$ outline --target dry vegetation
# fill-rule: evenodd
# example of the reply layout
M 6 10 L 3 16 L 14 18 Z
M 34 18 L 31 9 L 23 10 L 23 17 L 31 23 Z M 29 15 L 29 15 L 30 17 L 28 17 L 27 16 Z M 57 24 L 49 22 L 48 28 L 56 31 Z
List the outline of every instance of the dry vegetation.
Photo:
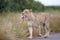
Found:
M 18 18 L 20 17 L 20 13 L 2 13 L 4 14 L 0 14 L 0 40 L 15 40 L 17 38 L 25 38 L 25 37 L 27 34 L 26 33 L 28 29 L 26 22 L 25 22 L 21 24 L 17 23 Z M 55 11 L 51 12 L 46 12 L 50 14 L 51 19 L 50 23 L 50 27 L 53 32 L 60 32 L 60 12 L 58 11 Z

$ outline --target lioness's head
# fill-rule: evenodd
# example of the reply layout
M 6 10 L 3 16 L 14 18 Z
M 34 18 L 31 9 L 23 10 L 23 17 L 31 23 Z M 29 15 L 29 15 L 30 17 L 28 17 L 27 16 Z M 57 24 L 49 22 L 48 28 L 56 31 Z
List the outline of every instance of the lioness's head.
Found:
M 22 14 L 19 20 L 20 23 L 24 21 L 24 19 L 28 18 L 32 12 L 32 9 L 27 9 L 23 10 Z

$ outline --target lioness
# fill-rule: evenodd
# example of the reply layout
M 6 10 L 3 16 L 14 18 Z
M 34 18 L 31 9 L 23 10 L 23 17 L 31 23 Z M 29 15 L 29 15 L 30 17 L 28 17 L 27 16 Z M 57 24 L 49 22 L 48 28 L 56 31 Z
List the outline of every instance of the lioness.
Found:
M 39 34 L 40 35 L 41 35 L 40 30 L 41 27 L 43 27 L 43 28 L 45 31 L 45 35 L 42 37 L 48 37 L 50 32 L 49 23 L 49 19 L 50 21 L 49 15 L 45 13 L 41 13 L 40 15 L 34 15 L 32 11 L 32 9 L 27 9 L 23 10 L 22 14 L 19 20 L 21 24 L 26 18 L 28 21 L 29 22 L 27 22 L 30 35 L 29 38 L 32 38 L 33 27 L 34 27 L 38 30 Z M 41 25 L 42 25 L 43 26 L 41 26 Z

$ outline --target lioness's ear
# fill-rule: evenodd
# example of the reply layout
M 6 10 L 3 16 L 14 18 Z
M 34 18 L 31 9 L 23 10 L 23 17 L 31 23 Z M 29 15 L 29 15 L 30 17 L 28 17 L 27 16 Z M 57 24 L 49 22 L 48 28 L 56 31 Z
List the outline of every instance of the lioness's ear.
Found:
M 29 12 L 32 12 L 32 9 L 29 9 Z
M 24 13 L 28 13 L 28 9 L 26 9 L 22 12 Z

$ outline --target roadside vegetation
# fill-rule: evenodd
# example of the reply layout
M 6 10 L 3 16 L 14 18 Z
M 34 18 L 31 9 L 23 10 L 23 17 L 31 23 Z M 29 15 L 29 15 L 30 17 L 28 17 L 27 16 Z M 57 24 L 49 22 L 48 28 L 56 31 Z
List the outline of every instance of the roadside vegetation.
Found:
M 21 24 L 19 22 L 17 23 L 18 18 L 19 20 L 20 14 L 21 13 L 17 13 L 11 12 L 13 13 L 6 13 L 0 14 L 0 38 L 1 40 L 5 40 L 6 38 L 6 40 L 10 39 L 21 38 L 26 38 L 26 36 L 28 33 L 27 32 L 28 30 L 27 23 L 25 22 Z M 58 11 L 55 11 L 51 12 L 45 12 L 50 14 L 50 19 L 51 17 L 50 22 L 50 27 L 52 32 L 56 33 L 60 32 L 60 12 Z M 39 14 L 38 12 L 37 15 Z

